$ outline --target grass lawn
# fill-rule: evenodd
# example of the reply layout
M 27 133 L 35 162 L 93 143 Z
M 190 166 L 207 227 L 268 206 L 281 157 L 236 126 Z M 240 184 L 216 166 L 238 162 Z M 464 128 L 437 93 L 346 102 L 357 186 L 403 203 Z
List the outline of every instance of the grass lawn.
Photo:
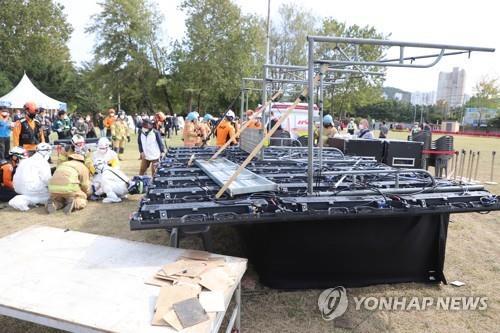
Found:
M 335 328 L 333 322 L 324 321 L 317 307 L 317 300 L 321 290 L 312 290 L 288 292 L 269 289 L 257 283 L 253 285 L 257 278 L 251 268 L 244 277 L 242 327 L 245 332 L 480 332 L 499 332 L 500 322 L 500 211 L 484 215 L 476 214 L 452 215 L 448 235 L 445 272 L 448 281 L 460 280 L 467 284 L 459 289 L 450 285 L 432 285 L 411 283 L 347 289 L 350 296 L 409 296 L 427 297 L 450 296 L 488 296 L 488 309 L 484 311 L 445 311 L 432 309 L 423 311 L 380 311 L 366 312 L 349 310 L 342 318 L 346 328 Z M 87 209 L 65 216 L 62 212 L 49 216 L 41 206 L 24 213 L 8 208 L 0 209 L 0 237 L 34 225 L 44 225 L 156 244 L 168 245 L 168 234 L 162 230 L 142 231 L 129 231 L 128 217 L 138 206 L 140 196 L 136 195 L 119 204 L 105 205 L 101 203 L 90 202 Z M 454 148 L 481 151 L 478 179 L 483 180 L 489 179 L 491 151 L 500 149 L 500 139 L 456 136 Z M 238 253 L 239 243 L 232 228 L 221 226 L 213 230 L 215 252 Z M 0 316 L 0 332 L 17 333 L 60 332 L 55 330 L 10 318 Z M 122 169 L 129 175 L 135 175 L 139 169 L 137 145 L 134 139 L 126 147 Z M 196 236 L 181 239 L 181 248 L 201 248 L 201 242 Z M 406 133 L 390 132 L 389 138 L 406 139 Z M 500 156 L 496 162 L 496 181 L 500 183 Z M 500 195 L 500 185 L 487 187 L 493 192 Z M 168 143 L 173 146 L 181 144 L 181 140 L 177 137 Z

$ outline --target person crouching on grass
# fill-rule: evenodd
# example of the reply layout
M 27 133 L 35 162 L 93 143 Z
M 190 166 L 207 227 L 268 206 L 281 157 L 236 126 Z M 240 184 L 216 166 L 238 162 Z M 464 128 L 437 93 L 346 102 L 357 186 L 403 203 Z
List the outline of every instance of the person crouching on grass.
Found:
M 142 124 L 142 128 L 138 136 L 138 143 L 141 162 L 139 175 L 144 175 L 151 164 L 151 174 L 154 175 L 156 171 L 157 165 L 161 157 L 164 153 L 165 149 L 161 136 L 159 132 L 153 128 L 153 123 L 149 118 L 145 118 Z

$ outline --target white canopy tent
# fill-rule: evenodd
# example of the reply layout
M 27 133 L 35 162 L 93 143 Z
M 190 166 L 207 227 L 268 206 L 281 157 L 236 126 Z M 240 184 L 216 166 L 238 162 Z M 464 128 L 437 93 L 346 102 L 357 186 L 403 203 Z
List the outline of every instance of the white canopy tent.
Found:
M 41 107 L 47 109 L 58 109 L 67 110 L 67 104 L 54 99 L 46 95 L 36 88 L 25 73 L 16 87 L 7 94 L 1 97 L 0 98 L 0 105 L 9 108 L 23 108 L 25 103 L 29 101 L 32 101 L 36 103 L 37 107 Z

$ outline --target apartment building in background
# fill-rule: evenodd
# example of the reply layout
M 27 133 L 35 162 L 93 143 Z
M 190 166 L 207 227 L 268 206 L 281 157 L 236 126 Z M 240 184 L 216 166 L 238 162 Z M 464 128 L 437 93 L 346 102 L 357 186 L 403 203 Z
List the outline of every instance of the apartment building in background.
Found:
M 464 103 L 465 96 L 464 94 L 465 90 L 465 86 L 466 74 L 464 69 L 459 69 L 458 67 L 454 67 L 452 72 L 439 72 L 438 86 L 436 96 L 436 101 L 446 101 L 447 106 L 450 108 L 462 106 Z

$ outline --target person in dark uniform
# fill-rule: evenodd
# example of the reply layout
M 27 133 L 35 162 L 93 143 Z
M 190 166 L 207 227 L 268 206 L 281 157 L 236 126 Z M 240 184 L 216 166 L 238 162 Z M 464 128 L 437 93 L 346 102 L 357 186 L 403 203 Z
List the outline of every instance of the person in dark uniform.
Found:
M 45 139 L 40 121 L 36 117 L 37 112 L 37 108 L 34 102 L 27 102 L 24 106 L 25 112 L 25 116 L 16 122 L 13 131 L 13 140 L 14 146 L 18 146 L 23 147 L 31 156 L 36 150 L 36 146 L 40 143 L 45 142 Z

